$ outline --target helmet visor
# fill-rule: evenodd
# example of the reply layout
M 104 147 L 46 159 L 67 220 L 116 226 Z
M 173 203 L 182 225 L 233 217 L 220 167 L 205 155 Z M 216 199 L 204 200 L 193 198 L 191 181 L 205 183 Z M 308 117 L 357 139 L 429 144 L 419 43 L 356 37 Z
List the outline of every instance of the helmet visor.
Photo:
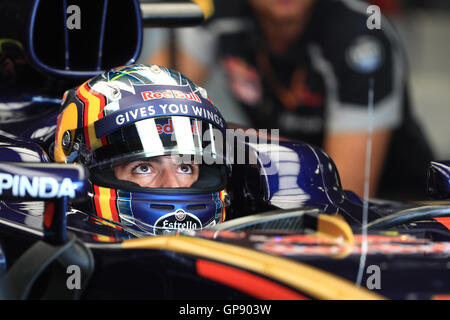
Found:
M 115 132 L 105 137 L 106 144 L 86 154 L 89 158 L 88 164 L 92 174 L 113 176 L 119 180 L 131 181 L 142 187 L 161 188 L 188 188 L 198 181 L 207 167 L 211 167 L 225 163 L 224 150 L 225 150 L 223 133 L 213 125 L 205 121 L 194 118 L 178 116 L 145 119 L 121 128 Z
M 218 163 L 222 165 L 224 145 L 223 133 L 213 125 L 207 122 L 193 118 L 177 116 L 145 119 L 124 127 L 104 138 L 107 144 L 91 152 L 91 158 L 89 162 L 91 168 L 108 166 L 135 158 L 145 158 L 166 155 L 189 155 L 194 157 L 198 164 L 204 163 L 209 164 Z

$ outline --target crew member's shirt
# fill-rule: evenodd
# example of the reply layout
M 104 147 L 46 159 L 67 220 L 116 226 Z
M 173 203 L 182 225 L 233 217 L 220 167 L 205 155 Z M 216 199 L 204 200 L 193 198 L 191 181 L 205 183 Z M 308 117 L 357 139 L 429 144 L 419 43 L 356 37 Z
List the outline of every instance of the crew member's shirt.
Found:
M 426 166 L 431 157 L 431 152 L 419 128 L 411 115 L 408 96 L 405 58 L 397 35 L 391 23 L 383 17 L 372 16 L 366 12 L 369 4 L 355 0 L 317 0 L 305 29 L 284 54 L 276 55 L 270 52 L 257 21 L 241 1 L 216 1 L 216 15 L 202 27 L 182 30 L 178 35 L 179 45 L 207 67 L 214 68 L 219 64 L 223 67 L 231 92 L 256 128 L 279 129 L 282 136 L 322 146 L 325 133 L 367 131 L 370 125 L 373 131 L 388 129 L 394 131 L 381 185 L 395 185 L 400 180 L 420 185 L 416 195 L 425 195 Z M 373 112 L 369 113 L 369 91 L 373 89 Z

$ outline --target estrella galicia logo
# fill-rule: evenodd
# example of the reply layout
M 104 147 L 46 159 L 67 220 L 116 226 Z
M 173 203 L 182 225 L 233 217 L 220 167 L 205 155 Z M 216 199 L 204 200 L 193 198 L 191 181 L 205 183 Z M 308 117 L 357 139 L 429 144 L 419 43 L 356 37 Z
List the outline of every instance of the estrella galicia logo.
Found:
M 175 212 L 175 218 L 179 221 L 183 221 L 185 219 L 186 215 L 185 211 L 182 209 L 180 209 Z
M 155 226 L 155 234 L 160 234 L 166 231 L 174 231 L 191 230 L 202 229 L 202 222 L 194 215 L 181 209 L 169 213 L 161 217 L 156 221 Z

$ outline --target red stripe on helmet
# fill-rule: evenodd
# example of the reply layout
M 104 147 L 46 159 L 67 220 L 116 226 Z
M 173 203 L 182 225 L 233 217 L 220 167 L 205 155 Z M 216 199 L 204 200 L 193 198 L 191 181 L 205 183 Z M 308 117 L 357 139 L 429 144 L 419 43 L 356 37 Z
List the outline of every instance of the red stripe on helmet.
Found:
M 116 201 L 117 196 L 116 195 L 116 190 L 114 189 L 110 189 L 110 198 L 109 203 L 110 201 L 110 206 L 112 218 L 112 220 L 116 222 L 120 222 L 118 215 L 118 213 Z
M 94 190 L 94 194 L 93 198 L 94 200 L 95 210 L 98 216 L 103 217 L 101 209 L 99 200 L 100 192 L 99 188 L 98 186 L 94 184 L 93 186 Z

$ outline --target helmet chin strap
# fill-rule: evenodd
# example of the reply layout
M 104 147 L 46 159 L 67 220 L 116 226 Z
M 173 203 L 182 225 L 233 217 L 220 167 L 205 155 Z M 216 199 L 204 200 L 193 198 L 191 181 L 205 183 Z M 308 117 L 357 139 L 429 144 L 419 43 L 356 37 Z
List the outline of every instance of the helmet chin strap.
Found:
M 362 229 L 361 254 L 359 268 L 356 282 L 357 286 L 361 286 L 363 271 L 365 266 L 368 246 L 367 241 L 368 208 L 369 204 L 370 174 L 371 159 L 372 145 L 373 123 L 373 115 L 374 93 L 374 79 L 370 77 L 369 81 L 368 104 L 368 123 L 366 147 L 365 175 L 364 182 L 364 191 L 362 225 Z

